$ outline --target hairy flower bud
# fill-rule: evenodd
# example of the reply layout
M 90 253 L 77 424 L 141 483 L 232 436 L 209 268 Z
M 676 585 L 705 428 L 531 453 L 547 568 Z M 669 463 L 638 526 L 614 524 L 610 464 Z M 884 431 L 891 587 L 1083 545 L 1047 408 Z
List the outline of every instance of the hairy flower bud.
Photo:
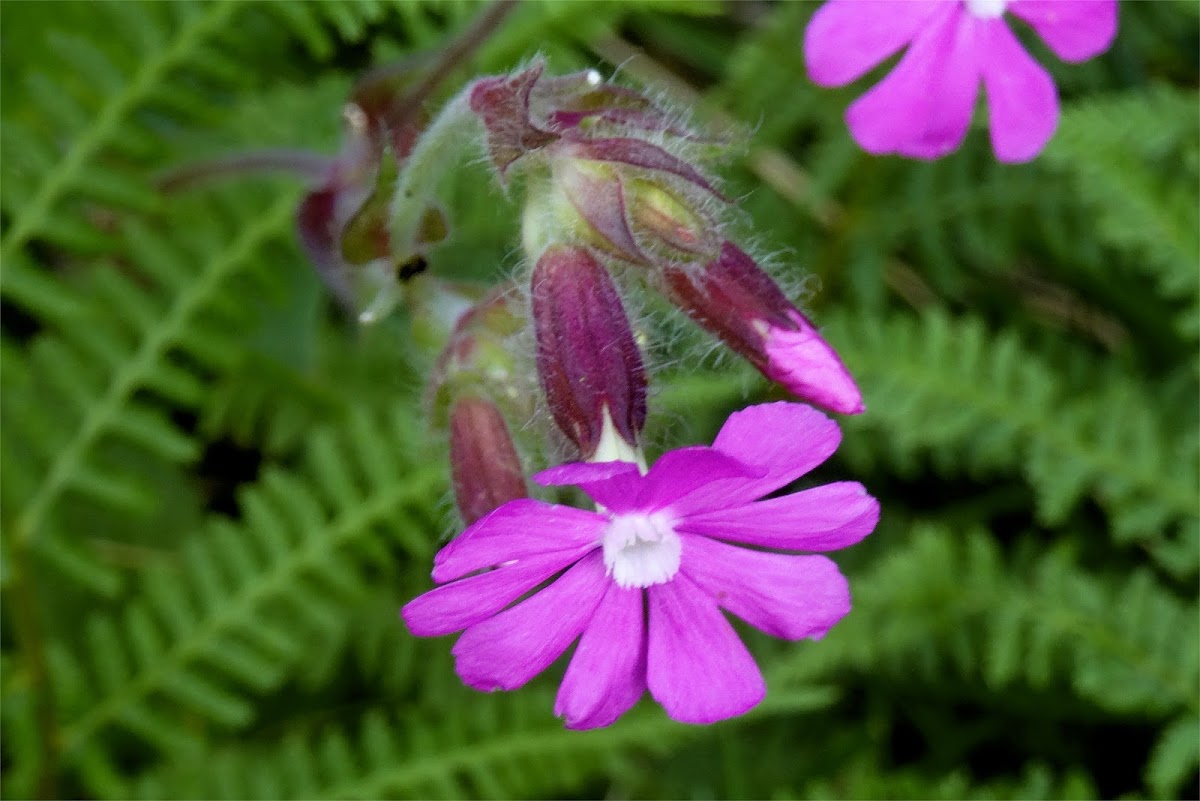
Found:
M 768 378 L 780 384 L 796 396 L 839 413 L 854 414 L 864 411 L 861 394 L 836 352 L 818 333 L 809 320 L 791 303 L 773 280 L 746 254 L 730 242 L 724 242 L 718 258 L 702 270 L 670 269 L 663 271 L 662 284 L 665 294 L 694 320 L 748 360 Z
M 632 138 L 597 140 L 562 142 L 547 149 L 552 167 L 552 190 L 562 194 L 569 208 L 567 213 L 559 212 L 560 217 L 578 216 L 574 224 L 564 219 L 564 227 L 599 248 L 626 261 L 645 266 L 691 263 L 702 264 L 717 257 L 721 240 L 715 233 L 716 224 L 701 208 L 710 197 L 721 197 L 699 171 L 658 147 Z
M 539 257 L 533 275 L 533 314 L 537 344 L 538 375 L 556 425 L 579 449 L 585 459 L 619 457 L 608 453 L 614 445 L 619 452 L 635 452 L 646 415 L 646 379 L 641 356 L 615 285 L 605 269 L 585 248 L 554 244 Z M 614 431 L 626 446 L 612 441 Z
M 464 311 L 460 312 L 430 377 L 427 401 L 435 421 L 444 425 L 448 411 L 458 398 L 475 395 L 490 398 L 515 414 L 527 413 L 531 408 L 521 404 L 520 380 L 515 373 L 512 340 L 524 327 L 524 322 L 512 307 L 512 284 L 502 284 L 493 289 Z M 464 302 L 462 295 L 434 288 L 420 306 L 425 309 L 444 308 L 443 318 L 454 316 Z M 430 339 L 437 336 L 438 320 L 424 321 L 419 317 L 414 320 L 414 333 Z
M 713 198 L 725 200 L 700 170 L 663 146 L 667 142 L 699 139 L 692 132 L 680 127 L 643 95 L 633 90 L 604 83 L 593 70 L 552 79 L 543 75 L 544 65 L 539 62 L 512 75 L 479 79 L 469 90 L 469 108 L 483 122 L 489 156 L 502 182 L 511 167 L 522 163 L 549 166 L 550 182 L 531 182 L 528 201 L 557 228 L 557 241 L 575 239 L 622 260 L 639 265 L 703 264 L 717 257 L 721 241 L 715 221 L 704 211 Z
M 684 138 L 696 138 L 693 134 L 675 123 L 646 97 L 635 90 L 604 83 L 597 71 L 589 70 L 561 77 L 544 77 L 545 64 L 540 60 L 511 75 L 486 77 L 475 81 L 467 91 L 470 110 L 484 123 L 490 159 L 503 180 L 509 168 L 520 159 L 561 139 L 583 140 L 594 134 L 596 126 L 603 125 L 617 128 L 667 133 Z
M 522 467 L 509 430 L 502 414 L 494 403 L 479 397 L 467 396 L 456 400 L 450 412 L 450 458 L 456 503 L 465 523 L 469 525 L 510 500 L 527 497 L 527 490 Z

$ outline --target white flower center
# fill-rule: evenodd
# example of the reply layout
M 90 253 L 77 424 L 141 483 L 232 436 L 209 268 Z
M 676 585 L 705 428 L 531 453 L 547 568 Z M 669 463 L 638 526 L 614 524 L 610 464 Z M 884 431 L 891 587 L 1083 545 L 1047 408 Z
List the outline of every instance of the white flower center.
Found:
M 663 511 L 650 514 L 634 513 L 614 517 L 605 531 L 602 542 L 604 560 L 607 572 L 620 587 L 647 587 L 669 581 L 679 571 L 682 542 L 672 526 L 674 520 Z
M 964 0 L 968 11 L 977 17 L 985 19 L 991 19 L 1001 17 L 1005 11 L 1008 0 Z

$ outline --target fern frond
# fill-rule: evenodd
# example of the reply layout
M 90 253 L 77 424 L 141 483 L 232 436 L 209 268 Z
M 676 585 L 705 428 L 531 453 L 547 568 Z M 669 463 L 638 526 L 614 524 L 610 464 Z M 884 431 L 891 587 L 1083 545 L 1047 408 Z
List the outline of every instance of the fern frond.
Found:
M 189 0 L 167 4 L 139 3 L 102 4 L 88 8 L 89 28 L 108 32 L 102 48 L 80 33 L 51 31 L 45 35 L 46 62 L 65 65 L 61 73 L 28 72 L 25 110 L 6 117 L 3 142 L 6 153 L 0 203 L 12 219 L 0 241 L 0 293 L 22 300 L 31 278 L 8 275 L 14 257 L 34 238 L 77 253 L 104 250 L 111 241 L 81 214 L 61 210 L 68 201 L 75 211 L 96 207 L 151 212 L 159 202 L 141 174 L 119 171 L 115 162 L 157 166 L 167 142 L 143 122 L 148 113 L 164 114 L 177 124 L 195 121 L 211 124 L 223 117 L 228 104 L 221 95 L 260 82 L 259 74 L 250 66 L 269 41 L 284 55 L 288 33 L 294 33 L 322 59 L 333 51 L 328 28 L 334 24 L 344 41 L 358 41 L 391 5 L 365 0 L 316 4 L 211 2 Z M 63 152 L 54 152 L 51 142 L 65 142 Z
M 864 391 L 870 414 L 848 420 L 844 455 L 864 467 L 871 453 L 885 452 L 901 469 L 914 470 L 921 455 L 928 453 L 944 472 L 964 466 L 979 474 L 1017 468 L 1024 473 L 1037 498 L 1039 517 L 1048 525 L 1060 524 L 1081 497 L 1093 494 L 1112 516 L 1118 541 L 1170 542 L 1170 526 L 1193 522 L 1197 512 L 1195 459 L 1186 456 L 1195 443 L 1194 413 L 1183 411 L 1169 428 L 1157 414 L 1152 392 L 1127 375 L 1103 373 L 1104 384 L 1078 397 L 1068 396 L 1049 363 L 1026 347 L 1012 331 L 990 332 L 978 319 L 955 319 L 934 310 L 918 318 L 896 317 L 876 325 L 859 325 L 856 319 L 832 316 L 825 332 L 841 350 Z M 862 436 L 868 429 L 885 432 L 884 442 Z M 1197 553 L 1186 570 L 1196 571 Z
M 415 507 L 430 495 L 440 478 L 438 469 L 415 469 L 397 447 L 413 439 L 406 408 L 381 421 L 356 414 L 344 435 L 330 429 L 313 434 L 306 471 L 299 474 L 272 468 L 240 500 L 246 517 L 239 523 L 217 519 L 203 534 L 185 543 L 176 566 L 150 569 L 132 600 L 117 615 L 101 614 L 88 618 L 82 658 L 60 645 L 55 648 L 54 681 L 62 723 L 62 751 L 74 757 L 111 725 L 125 729 L 167 751 L 192 750 L 195 725 L 182 725 L 186 712 L 224 728 L 244 726 L 254 714 L 246 695 L 274 688 L 302 660 L 314 637 L 331 638 L 343 624 L 347 610 L 361 602 L 365 591 L 364 566 L 380 560 L 390 563 L 389 547 L 393 542 L 418 558 L 428 557 L 435 538 Z
M 135 270 L 100 267 L 84 276 L 86 306 L 58 331 L 40 336 L 29 350 L 30 370 L 42 379 L 37 390 L 22 397 L 8 392 L 3 412 L 6 431 L 16 432 L 28 449 L 25 468 L 36 476 L 18 502 L 5 508 L 12 522 L 7 533 L 20 548 L 29 544 L 59 567 L 87 564 L 87 554 L 66 539 L 53 515 L 61 499 L 70 492 L 102 506 L 127 507 L 147 503 L 132 475 L 102 461 L 100 445 L 117 440 L 132 444 L 170 463 L 193 459 L 197 446 L 139 394 L 148 390 L 184 407 L 198 405 L 204 394 L 200 376 L 179 366 L 183 360 L 212 370 L 227 364 L 238 348 L 235 332 L 252 322 L 254 298 L 239 294 L 235 279 L 252 275 L 260 288 L 280 281 L 256 255 L 268 242 L 289 236 L 294 197 L 286 194 L 265 210 L 253 202 L 202 203 L 203 214 L 184 206 L 170 228 L 184 233 L 182 246 L 151 227 L 130 223 L 123 233 Z M 61 282 L 52 294 L 56 297 L 81 296 L 68 282 Z M 103 579 L 97 589 L 111 589 L 111 580 Z
M 1185 782 L 1189 776 L 1194 776 L 1200 766 L 1200 715 L 1185 715 L 1167 726 L 1160 735 L 1151 753 L 1145 772 L 1146 783 L 1155 797 L 1180 797 Z
M 1074 556 L 1065 548 L 1054 549 L 1027 565 L 1006 563 L 992 539 L 977 531 L 964 535 L 935 526 L 918 526 L 907 545 L 890 549 L 887 558 L 867 573 L 851 578 L 856 589 L 854 612 L 822 641 L 821 647 L 796 656 L 792 673 L 802 681 L 851 669 L 867 671 L 889 670 L 935 682 L 949 673 L 995 690 L 1023 685 L 1047 691 L 1065 677 L 1076 696 L 1114 714 L 1145 712 L 1161 715 L 1200 708 L 1200 633 L 1195 629 L 1196 605 L 1182 602 L 1143 569 L 1121 583 L 1090 574 L 1074 565 Z M 929 643 L 944 643 L 932 650 Z
M 843 768 L 834 778 L 815 781 L 805 787 L 802 794 L 788 793 L 786 797 L 816 799 L 834 798 L 857 799 L 902 798 L 941 799 L 948 801 L 969 798 L 981 801 L 1007 799 L 1022 801 L 1034 799 L 1092 798 L 1098 795 L 1086 772 L 1077 769 L 1058 775 L 1044 765 L 1034 763 L 1025 766 L 1021 776 L 1008 781 L 975 782 L 966 770 L 961 768 L 942 775 L 934 775 L 918 770 L 888 770 L 877 760 L 860 760 Z
M 553 693 L 533 690 L 472 696 L 460 715 L 436 715 L 422 707 L 397 717 L 391 710 L 374 709 L 364 714 L 351 735 L 338 727 L 313 735 L 298 728 L 268 749 L 219 752 L 201 762 L 180 763 L 136 782 L 129 797 L 284 798 L 379 798 L 384 797 L 517 798 L 578 793 L 590 783 L 632 770 L 632 758 L 663 753 L 671 746 L 700 734 L 704 730 L 678 725 L 657 709 L 636 709 L 610 728 L 583 732 L 568 731 L 548 713 L 553 706 Z M 719 724 L 717 728 L 733 728 L 774 716 L 802 713 L 826 706 L 833 700 L 828 692 L 817 689 L 770 698 L 742 718 Z
M 7 265 L 19 249 L 34 236 L 53 237 L 54 210 L 62 199 L 76 190 L 88 194 L 89 165 L 106 147 L 129 148 L 123 137 L 132 114 L 148 103 L 155 92 L 165 87 L 172 73 L 187 63 L 204 60 L 204 44 L 229 24 L 238 4 L 229 1 L 193 5 L 186 12 L 182 3 L 174 10 L 178 15 L 178 26 L 167 35 L 147 35 L 157 14 L 150 12 L 139 27 L 145 41 L 158 47 L 142 53 L 139 60 L 127 59 L 137 66 L 130 75 L 112 62 L 114 58 L 78 36 L 62 35 L 51 37 L 50 47 L 71 64 L 86 83 L 98 78 L 101 84 L 91 107 L 40 79 L 30 96 L 49 105 L 44 107 L 51 125 L 70 143 L 64 153 L 51 156 L 35 144 L 39 138 L 33 131 L 6 127 L 10 139 L 7 146 L 19 145 L 19 152 L 42 153 L 37 178 L 26 188 L 5 198 L 5 207 L 15 215 L 0 244 L 0 261 Z M 122 187 L 142 199 L 149 193 L 127 184 Z M 125 30 L 111 21 L 110 31 Z M 7 279 L 0 287 L 7 295 Z M 132 144 L 135 149 L 143 143 L 135 140 Z
M 1200 246 L 1195 210 L 1200 203 L 1200 123 L 1193 112 L 1199 99 L 1196 92 L 1160 85 L 1128 94 L 1089 99 L 1067 109 L 1045 156 L 1047 162 L 1070 175 L 1081 196 L 1096 216 L 1095 234 L 1114 249 L 1129 255 L 1128 266 L 1153 278 L 1163 296 L 1187 304 L 1182 320 L 1193 324 L 1180 332 L 1195 338 L 1200 331 L 1194 324 L 1200 321 L 1200 272 L 1197 257 Z

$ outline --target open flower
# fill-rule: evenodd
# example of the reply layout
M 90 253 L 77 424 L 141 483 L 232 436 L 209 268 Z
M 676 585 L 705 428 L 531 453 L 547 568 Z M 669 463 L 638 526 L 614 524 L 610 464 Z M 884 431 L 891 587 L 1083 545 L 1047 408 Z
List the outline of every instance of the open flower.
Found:
M 402 615 L 414 634 L 433 637 L 466 629 L 454 647 L 457 672 L 466 684 L 482 691 L 518 689 L 554 662 L 578 638 L 554 708 L 571 729 L 610 725 L 648 690 L 673 719 L 689 723 L 710 723 L 746 712 L 764 698 L 766 688 L 760 671 L 721 609 L 772 635 L 787 639 L 820 638 L 851 609 L 847 582 L 829 558 L 756 550 L 829 551 L 857 543 L 875 527 L 880 507 L 858 482 L 839 482 L 760 501 L 830 457 L 841 439 L 835 422 L 805 405 L 782 402 L 751 407 L 730 417 L 712 447 L 684 448 L 667 453 L 643 476 L 632 463 L 566 464 L 535 476 L 542 484 L 578 484 L 598 503 L 598 512 L 528 500 L 512 501 L 474 524 L 436 556 L 433 577 L 441 586 L 407 604 Z M 511 605 L 552 578 L 549 584 Z
M 804 55 L 811 79 L 822 86 L 839 86 L 851 83 L 906 46 L 908 50 L 893 70 L 878 84 L 850 106 L 845 117 L 855 139 L 865 150 L 877 154 L 893 153 L 923 159 L 936 159 L 956 149 L 965 137 L 982 81 L 986 92 L 993 149 L 1000 162 L 1025 162 L 1039 153 L 1055 131 L 1059 110 L 1056 88 L 1050 75 L 1025 51 L 1002 17 L 1006 10 L 1028 23 L 1058 56 L 1069 63 L 1087 60 L 1107 50 L 1116 34 L 1117 0 L 829 0 L 813 17 L 805 32 Z

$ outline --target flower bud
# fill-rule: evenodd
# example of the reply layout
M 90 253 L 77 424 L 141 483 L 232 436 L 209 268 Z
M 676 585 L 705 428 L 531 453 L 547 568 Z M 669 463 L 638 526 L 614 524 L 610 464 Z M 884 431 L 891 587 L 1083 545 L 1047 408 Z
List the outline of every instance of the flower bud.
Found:
M 502 179 L 516 161 L 561 139 L 580 141 L 589 138 L 600 124 L 614 130 L 632 129 L 673 135 L 681 138 L 696 139 L 693 134 L 675 123 L 646 97 L 635 90 L 604 83 L 597 72 L 589 70 L 561 77 L 543 76 L 545 65 L 540 59 L 527 68 L 510 75 L 481 78 L 468 89 L 469 108 L 483 122 L 490 159 Z
M 482 119 L 486 132 L 489 155 L 502 179 L 510 166 L 525 155 L 557 140 L 557 135 L 538 126 L 532 118 L 530 110 L 530 96 L 544 69 L 544 64 L 538 62 L 529 68 L 512 75 L 479 79 L 469 90 L 469 108 Z
M 618 452 L 635 453 L 646 415 L 646 379 L 641 355 L 613 280 L 597 260 L 584 248 L 552 244 L 540 257 L 534 270 L 532 306 L 537 346 L 537 363 L 540 381 L 556 425 L 579 449 L 585 459 L 595 458 L 599 450 L 605 458 L 613 458 L 611 445 L 615 444 Z M 613 431 L 626 445 L 612 442 Z
M 679 268 L 663 270 L 662 283 L 665 294 L 690 317 L 748 360 L 768 378 L 778 383 L 798 397 L 839 413 L 854 414 L 864 411 L 861 394 L 836 352 L 818 333 L 809 320 L 791 303 L 773 280 L 746 254 L 730 242 L 723 242 L 719 257 L 702 270 L 696 271 Z
M 456 287 L 429 284 L 417 286 L 425 295 L 417 307 L 435 312 L 427 319 L 420 315 L 414 318 L 414 334 L 428 340 L 437 338 L 443 321 L 453 316 L 457 318 L 430 377 L 427 399 L 433 418 L 439 425 L 445 423 L 447 413 L 457 398 L 478 395 L 502 404 L 511 414 L 526 413 L 532 409 L 520 405 L 522 381 L 516 376 L 512 347 L 513 337 L 523 329 L 525 323 L 512 307 L 512 284 L 500 284 L 470 306 L 465 292 Z
M 527 497 L 527 490 L 521 464 L 510 433 L 502 414 L 495 404 L 479 397 L 467 396 L 455 401 L 450 414 L 450 456 L 453 487 L 457 506 L 465 523 L 469 525 L 510 500 Z
M 559 214 L 567 228 L 595 247 L 631 263 L 646 266 L 704 262 L 717 258 L 721 240 L 715 235 L 716 223 L 700 209 L 709 196 L 720 196 L 698 171 L 658 147 L 633 139 L 605 139 L 586 142 L 561 142 L 548 149 L 552 156 L 552 190 L 562 194 L 569 208 Z

